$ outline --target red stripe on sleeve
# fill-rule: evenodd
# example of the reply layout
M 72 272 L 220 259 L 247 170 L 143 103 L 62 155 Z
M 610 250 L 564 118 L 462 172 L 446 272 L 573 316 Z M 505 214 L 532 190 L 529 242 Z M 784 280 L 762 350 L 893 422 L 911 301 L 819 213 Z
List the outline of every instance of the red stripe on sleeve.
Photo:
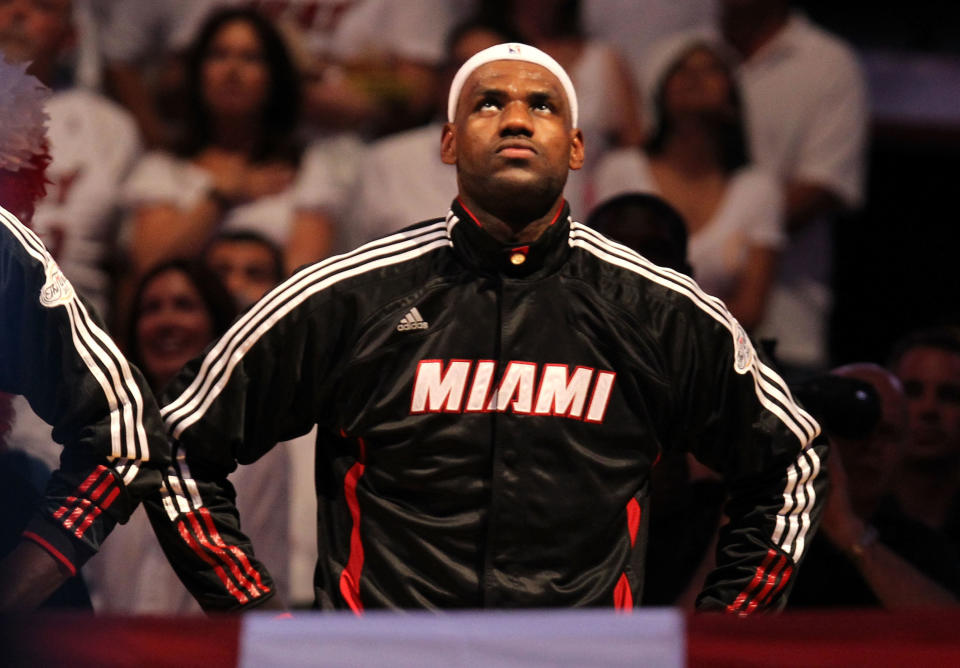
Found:
M 87 516 L 81 524 L 75 529 L 74 535 L 78 538 L 82 538 L 85 532 L 93 522 L 101 513 L 101 509 L 95 507 Z
M 178 524 L 178 530 L 185 543 L 206 563 L 211 566 L 229 594 L 235 597 L 242 604 L 248 603 L 249 599 L 231 580 L 226 571 L 209 556 L 197 542 L 186 527 L 185 523 L 181 520 Z
M 95 489 L 90 495 L 90 499 L 95 501 L 100 498 L 109 487 L 113 484 L 114 480 L 113 475 L 108 475 L 104 481 L 98 485 Z
M 766 599 L 756 601 L 756 605 L 760 605 L 767 606 L 771 600 L 775 600 L 778 593 L 782 590 L 789 580 L 792 574 L 792 566 L 787 566 L 784 570 L 777 585 Z
M 71 563 L 69 559 L 47 541 L 35 533 L 30 531 L 24 531 L 22 536 L 33 541 L 42 547 L 67 568 L 72 576 L 77 575 L 77 568 Z
M 82 493 L 86 492 L 99 478 L 99 477 L 105 473 L 109 473 L 108 469 L 102 465 L 98 465 L 83 483 L 78 487 L 78 491 Z
M 66 499 L 66 505 L 61 506 L 53 515 L 53 519 L 61 519 L 70 509 L 77 501 L 77 497 L 71 496 Z
M 766 576 L 766 582 L 763 588 L 749 604 L 743 612 L 748 614 L 753 612 L 773 589 L 777 581 L 777 577 L 788 561 L 785 556 L 780 555 L 780 558 L 773 570 Z
M 734 602 L 727 607 L 727 612 L 737 612 L 744 604 L 748 599 L 751 593 L 763 580 L 766 570 L 770 563 L 778 554 L 772 549 L 769 549 L 760 566 L 758 567 L 754 577 L 744 590 L 738 595 Z
M 206 537 L 194 511 L 190 511 L 185 516 L 188 520 L 193 530 L 192 535 L 196 540 L 201 548 L 205 549 L 211 558 L 215 557 L 220 564 L 226 567 L 236 580 L 242 589 L 246 590 L 254 599 L 261 596 L 255 585 L 244 576 L 236 562 L 232 560 L 229 552 L 213 543 Z
M 238 547 L 234 545 L 228 545 L 223 540 L 213 521 L 208 508 L 202 507 L 196 511 L 203 519 L 209 534 L 216 545 L 229 551 L 241 565 L 248 576 L 252 578 L 258 588 L 265 592 L 270 590 L 263 585 L 260 574 L 252 565 L 249 561 L 246 554 Z

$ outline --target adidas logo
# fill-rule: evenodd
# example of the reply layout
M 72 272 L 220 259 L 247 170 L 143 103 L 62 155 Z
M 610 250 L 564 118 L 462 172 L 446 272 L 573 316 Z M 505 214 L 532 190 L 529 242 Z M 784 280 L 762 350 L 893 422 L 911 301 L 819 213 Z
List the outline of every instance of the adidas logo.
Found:
M 429 326 L 428 322 L 424 320 L 416 307 L 412 307 L 404 317 L 402 321 L 397 325 L 396 329 L 401 332 L 403 331 L 427 329 Z

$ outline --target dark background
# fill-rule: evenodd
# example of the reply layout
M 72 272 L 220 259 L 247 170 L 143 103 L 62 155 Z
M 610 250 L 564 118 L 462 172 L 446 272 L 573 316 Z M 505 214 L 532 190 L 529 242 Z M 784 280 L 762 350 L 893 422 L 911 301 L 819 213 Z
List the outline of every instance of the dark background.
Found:
M 960 79 L 950 94 L 957 104 L 956 121 L 932 125 L 875 119 L 872 126 L 865 207 L 836 226 L 837 257 L 835 279 L 836 299 L 831 338 L 834 363 L 866 360 L 884 363 L 892 344 L 903 334 L 917 327 L 960 323 L 960 255 L 957 251 L 955 228 L 960 221 L 955 202 L 960 186 Z M 830 0 L 810 0 L 796 3 L 812 20 L 849 41 L 861 54 L 876 51 L 905 55 L 928 54 L 950 61 L 960 60 L 960 2 L 919 0 L 903 3 L 870 3 Z

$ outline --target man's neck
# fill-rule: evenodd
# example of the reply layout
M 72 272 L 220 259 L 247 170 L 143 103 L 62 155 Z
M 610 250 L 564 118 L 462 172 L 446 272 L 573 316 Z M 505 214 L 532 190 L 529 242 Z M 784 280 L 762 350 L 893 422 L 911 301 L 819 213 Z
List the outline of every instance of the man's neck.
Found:
M 492 237 L 502 243 L 529 243 L 538 239 L 542 234 L 557 218 L 564 204 L 563 198 L 559 197 L 545 213 L 539 213 L 520 210 L 508 210 L 493 212 L 480 205 L 462 192 L 459 196 L 460 203 L 484 230 Z
M 676 170 L 692 177 L 703 176 L 721 171 L 720 157 L 717 148 L 716 141 L 711 131 L 705 125 L 689 118 L 676 128 L 671 137 L 666 143 L 663 150 L 653 161 L 661 161 L 670 165 Z
M 776 37 L 786 26 L 790 17 L 789 9 L 782 10 L 773 10 L 761 15 L 754 14 L 748 18 L 737 16 L 725 17 L 721 22 L 724 37 L 739 53 L 744 61 L 748 60 Z

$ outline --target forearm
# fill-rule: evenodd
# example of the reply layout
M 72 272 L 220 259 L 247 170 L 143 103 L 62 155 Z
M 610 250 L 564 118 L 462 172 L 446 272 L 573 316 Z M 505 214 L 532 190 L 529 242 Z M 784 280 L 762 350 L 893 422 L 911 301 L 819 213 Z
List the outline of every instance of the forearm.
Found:
M 873 530 L 861 524 L 860 537 L 846 546 L 841 545 L 870 587 L 877 598 L 885 608 L 957 606 L 960 602 L 948 591 L 919 571 L 911 564 L 877 539 Z
M 843 210 L 842 200 L 832 191 L 825 187 L 814 183 L 798 182 L 787 183 L 786 194 L 786 223 L 789 233 L 795 233 L 801 230 L 809 223 L 821 217 L 837 213 Z
M 137 273 L 141 274 L 158 263 L 174 257 L 194 255 L 215 232 L 225 207 L 224 203 L 211 193 L 206 195 L 189 210 L 181 210 L 172 206 L 157 207 L 144 210 L 137 214 L 133 242 L 131 246 L 132 259 Z
M 0 564 L 0 612 L 27 611 L 35 609 L 45 602 L 73 573 L 49 552 L 31 540 L 23 539 L 13 551 Z

